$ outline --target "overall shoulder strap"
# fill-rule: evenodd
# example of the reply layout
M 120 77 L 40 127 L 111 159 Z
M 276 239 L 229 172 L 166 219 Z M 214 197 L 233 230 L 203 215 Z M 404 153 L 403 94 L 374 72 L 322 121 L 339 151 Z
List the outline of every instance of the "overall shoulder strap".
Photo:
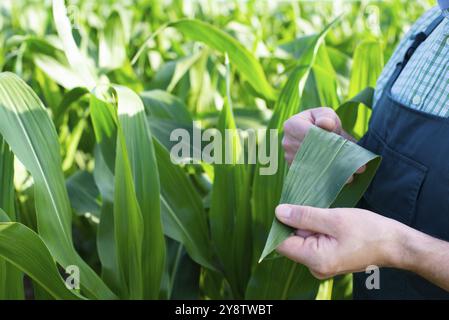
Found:
M 435 29 L 441 22 L 444 18 L 441 14 L 437 18 L 432 21 L 432 22 L 425 30 L 418 33 L 413 36 L 413 42 L 407 50 L 405 54 L 404 58 L 401 63 L 403 67 L 408 61 L 418 47 Z

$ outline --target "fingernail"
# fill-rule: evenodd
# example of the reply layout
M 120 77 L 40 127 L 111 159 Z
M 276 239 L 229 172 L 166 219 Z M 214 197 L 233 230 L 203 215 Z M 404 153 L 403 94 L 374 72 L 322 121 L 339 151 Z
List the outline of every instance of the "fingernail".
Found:
M 276 209 L 276 216 L 280 219 L 289 219 L 291 215 L 292 210 L 290 206 L 288 205 L 279 205 Z

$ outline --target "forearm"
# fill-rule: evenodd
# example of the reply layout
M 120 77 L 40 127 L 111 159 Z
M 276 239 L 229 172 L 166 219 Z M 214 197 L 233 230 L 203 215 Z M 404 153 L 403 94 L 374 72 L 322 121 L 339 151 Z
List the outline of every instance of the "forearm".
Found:
M 398 228 L 397 245 L 391 257 L 392 266 L 410 271 L 416 273 L 449 292 L 449 242 L 443 241 L 401 224 Z

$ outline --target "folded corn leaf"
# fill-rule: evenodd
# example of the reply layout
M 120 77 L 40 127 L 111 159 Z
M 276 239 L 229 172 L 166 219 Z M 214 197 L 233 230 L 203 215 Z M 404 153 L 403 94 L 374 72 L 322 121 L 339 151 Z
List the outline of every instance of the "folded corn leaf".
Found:
M 280 203 L 311 206 L 324 208 L 333 207 L 351 207 L 355 205 L 364 193 L 375 173 L 380 163 L 380 157 L 352 142 L 338 135 L 313 127 L 309 132 L 296 156 L 288 173 L 284 184 Z M 260 259 L 260 262 L 292 233 L 293 229 L 274 219 L 266 244 Z M 351 184 L 345 184 L 349 177 L 366 163 L 367 169 L 363 174 L 357 175 Z
M 274 107 L 273 114 L 266 129 L 277 129 L 279 133 L 277 146 L 278 150 L 278 174 L 272 175 L 263 175 L 259 173 L 261 168 L 265 166 L 259 162 L 256 167 L 254 176 L 252 198 L 251 202 L 253 214 L 253 224 L 255 261 L 262 250 L 264 245 L 263 238 L 269 230 L 275 205 L 279 200 L 282 193 L 282 188 L 286 171 L 286 164 L 280 141 L 283 130 L 283 125 L 286 120 L 295 114 L 305 110 L 304 106 L 308 105 L 312 105 L 313 101 L 303 101 L 305 88 L 307 82 L 312 68 L 317 62 L 317 55 L 324 42 L 324 38 L 329 31 L 339 20 L 339 17 L 330 23 L 318 34 L 311 39 L 304 41 L 304 39 L 297 44 L 298 48 L 303 46 L 307 49 L 302 50 L 300 56 L 295 62 L 295 67 L 290 73 L 287 81 L 284 85 Z M 267 149 L 272 144 L 267 133 L 266 140 Z M 327 99 L 320 99 L 320 101 L 327 101 L 327 103 L 332 103 Z M 333 96 L 328 91 L 325 96 Z M 320 90 L 322 95 L 325 90 Z M 318 62 L 321 62 L 321 58 L 318 58 Z

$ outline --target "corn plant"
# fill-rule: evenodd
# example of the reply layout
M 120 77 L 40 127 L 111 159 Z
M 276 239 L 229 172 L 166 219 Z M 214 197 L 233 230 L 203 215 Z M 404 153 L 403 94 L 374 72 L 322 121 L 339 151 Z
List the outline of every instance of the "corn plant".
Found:
M 170 299 L 174 298 L 241 299 L 282 299 L 347 298 L 351 292 L 349 277 L 335 279 L 333 287 L 316 280 L 305 268 L 285 258 L 259 260 L 266 242 L 288 170 L 280 144 L 284 122 L 292 115 L 311 107 L 328 106 L 336 110 L 348 132 L 359 138 L 367 129 L 375 81 L 399 37 L 402 21 L 411 22 L 428 7 L 428 3 L 408 4 L 408 11 L 398 10 L 404 4 L 400 0 L 373 5 L 364 2 L 344 4 L 345 14 L 335 14 L 333 3 L 284 2 L 274 5 L 267 1 L 190 2 L 174 1 L 168 4 L 153 0 L 125 1 L 2 1 L 0 25 L 0 227 L 0 299 Z M 277 148 L 278 169 L 274 175 L 261 175 L 264 163 L 239 163 L 237 157 L 245 153 L 244 140 L 235 135 L 229 144 L 235 156 L 229 164 L 210 164 L 200 160 L 182 164 L 171 162 L 170 151 L 173 145 L 169 135 L 176 129 L 197 130 L 197 126 L 219 130 L 258 128 L 279 130 L 276 142 L 268 135 L 260 137 L 258 147 Z M 368 25 L 374 7 L 382 11 L 385 18 Z

